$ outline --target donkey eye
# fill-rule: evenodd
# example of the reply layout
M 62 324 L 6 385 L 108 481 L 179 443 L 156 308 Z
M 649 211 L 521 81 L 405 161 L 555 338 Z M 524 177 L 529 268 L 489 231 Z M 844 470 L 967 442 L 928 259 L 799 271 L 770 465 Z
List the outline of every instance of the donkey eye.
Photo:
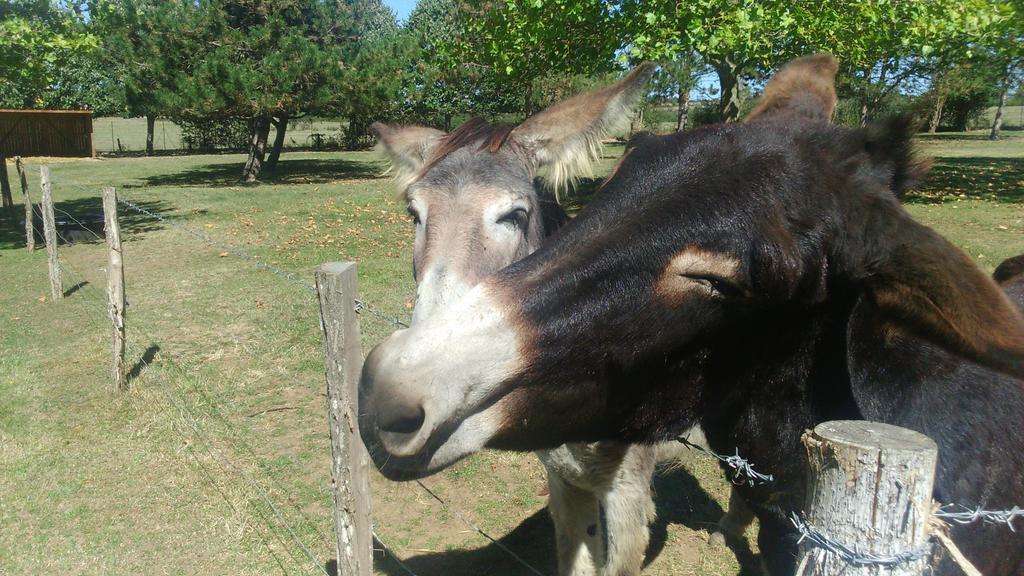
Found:
M 501 216 L 497 221 L 497 223 L 506 225 L 514 229 L 525 229 L 528 219 L 528 213 L 525 209 L 517 208 Z
M 419 213 L 416 209 L 411 206 L 407 206 L 407 212 L 411 219 L 413 223 L 417 225 L 421 222 Z
M 726 280 L 716 276 L 706 275 L 687 275 L 687 277 L 701 285 L 713 294 L 728 298 L 731 297 L 741 296 L 744 292 L 741 288 Z

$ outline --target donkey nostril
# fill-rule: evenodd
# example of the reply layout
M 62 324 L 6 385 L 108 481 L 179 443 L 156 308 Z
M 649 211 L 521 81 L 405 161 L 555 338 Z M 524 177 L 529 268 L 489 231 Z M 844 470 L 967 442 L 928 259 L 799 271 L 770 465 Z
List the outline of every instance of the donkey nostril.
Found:
M 412 434 L 419 431 L 423 424 L 425 419 L 425 412 L 422 406 L 418 405 L 394 405 L 381 415 L 378 421 L 378 426 L 381 431 L 399 434 Z

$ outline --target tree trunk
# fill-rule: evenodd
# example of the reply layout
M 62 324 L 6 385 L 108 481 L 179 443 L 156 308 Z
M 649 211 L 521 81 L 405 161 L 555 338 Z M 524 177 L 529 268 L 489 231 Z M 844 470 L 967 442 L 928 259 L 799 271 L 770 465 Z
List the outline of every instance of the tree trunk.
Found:
M 945 98 L 945 94 L 937 94 L 936 96 L 932 114 L 929 120 L 928 132 L 933 134 L 937 132 L 937 128 L 939 127 L 944 106 Z
M 636 110 L 636 111 L 630 125 L 630 130 L 629 136 L 632 137 L 632 135 L 643 130 L 644 120 L 644 109 L 641 107 Z
M 262 168 L 265 156 L 267 139 L 269 134 L 270 124 L 270 116 L 263 115 L 256 118 L 254 123 L 248 159 L 244 168 L 242 176 L 242 180 L 247 183 L 255 182 L 258 178 Z
M 443 128 L 445 132 L 450 132 L 452 123 L 452 114 L 449 112 L 445 112 L 443 116 Z
M 148 114 L 146 117 L 147 128 L 146 143 L 146 156 L 153 156 L 154 152 L 154 142 L 155 124 L 156 116 L 152 114 Z
M 266 165 L 266 169 L 270 171 L 275 171 L 283 146 L 289 119 L 287 115 L 283 114 L 275 118 L 273 122 L 276 129 L 274 141 Z
M 534 110 L 533 91 L 532 92 L 533 85 L 532 81 L 526 84 L 526 88 L 524 98 L 524 115 L 528 118 L 534 114 Z
M 739 75 L 740 67 L 727 56 L 715 66 L 721 88 L 719 110 L 724 122 L 734 122 L 740 120 L 740 110 L 742 102 L 742 80 Z
M 869 68 L 863 71 L 863 78 L 864 82 L 862 103 L 859 124 L 862 128 L 866 126 L 869 118 L 869 107 L 871 84 L 871 69 Z
M 677 133 L 686 130 L 690 102 L 689 95 L 689 91 L 681 82 L 678 95 L 677 124 Z
M 1009 85 L 1009 77 L 1004 81 L 999 103 L 997 109 L 989 137 L 990 140 L 998 140 L 1000 136 L 1000 132 L 1003 121 L 1003 117 L 1004 113 Z

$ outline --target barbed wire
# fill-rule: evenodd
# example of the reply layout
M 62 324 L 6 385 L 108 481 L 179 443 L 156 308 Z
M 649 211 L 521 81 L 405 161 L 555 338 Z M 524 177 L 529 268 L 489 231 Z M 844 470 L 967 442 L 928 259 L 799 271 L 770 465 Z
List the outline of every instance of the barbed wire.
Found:
M 163 223 L 181 230 L 223 251 L 244 259 L 263 269 L 267 270 L 296 285 L 300 286 L 314 294 L 317 290 L 313 284 L 258 257 L 249 254 L 222 242 L 206 234 L 187 226 L 182 225 L 174 221 L 122 198 L 118 198 L 118 202 L 137 212 L 147 215 Z
M 932 552 L 930 544 L 916 549 L 883 556 L 865 552 L 860 552 L 830 538 L 819 531 L 810 524 L 803 515 L 793 512 L 790 516 L 790 521 L 801 535 L 798 544 L 808 541 L 817 547 L 836 555 L 845 562 L 850 565 L 859 567 L 872 566 L 892 567 L 929 558 Z
M 381 319 L 393 324 L 407 327 L 407 324 L 398 319 L 389 317 L 367 305 L 366 303 L 360 300 L 355 300 L 356 311 L 364 310 Z M 413 576 L 415 575 L 401 560 L 398 556 L 388 549 L 377 533 L 373 534 L 384 547 L 384 551 L 392 557 L 405 571 Z M 58 210 L 67 216 L 84 230 L 91 233 L 99 240 L 104 239 L 91 230 L 83 223 L 72 215 L 62 210 Z M 203 393 L 204 398 L 215 412 L 217 417 L 228 426 L 231 426 L 222 413 L 213 406 L 208 397 Z M 66 259 L 60 259 L 65 265 L 69 271 L 85 279 L 87 275 L 68 265 Z M 67 244 L 71 243 L 62 233 L 61 235 L 59 228 L 55 228 L 55 233 Z M 149 369 L 149 364 L 142 358 L 139 360 Z M 219 486 L 210 478 L 210 482 L 220 491 Z M 145 335 L 145 331 L 135 327 L 136 331 Z M 305 519 L 308 524 L 316 529 L 314 524 Z M 246 444 L 249 452 L 255 455 L 251 448 Z M 194 420 L 196 416 L 194 413 L 190 413 Z M 320 533 L 321 538 L 324 538 L 323 532 Z M 175 362 L 169 360 L 172 365 Z M 168 401 L 172 401 L 169 396 Z M 181 406 L 177 408 L 181 411 Z
M 409 567 L 393 552 L 393 548 L 389 547 L 380 537 L 376 531 L 371 531 L 372 536 L 381 546 L 380 551 L 391 557 L 409 576 L 417 576 L 417 574 Z
M 191 419 L 187 421 L 194 431 L 193 437 L 198 441 L 193 444 L 201 444 L 211 458 L 217 459 L 213 451 L 215 447 L 210 440 L 210 434 L 202 430 L 198 424 L 199 418 L 195 412 L 183 404 L 175 401 L 169 392 L 159 387 L 153 387 L 164 396 L 168 403 L 182 414 L 187 414 Z M 285 520 L 264 491 L 263 496 L 264 500 L 273 511 L 278 520 L 306 553 L 308 558 L 324 572 L 325 576 L 329 576 L 318 560 L 297 536 L 289 523 Z M 309 573 L 308 567 L 298 561 L 292 550 L 282 539 L 280 534 L 274 529 L 273 522 L 262 510 L 254 506 L 253 510 L 260 518 L 281 547 L 288 551 L 289 556 L 304 572 Z M 238 510 L 226 495 L 210 473 L 203 467 L 201 473 L 210 485 L 214 487 L 232 510 L 238 514 Z M 263 536 L 259 533 L 259 537 L 283 572 L 287 573 L 280 559 Z M 247 477 L 245 473 L 225 456 L 218 447 L 217 451 L 220 457 L 220 461 L 231 466 L 236 471 Z M 153 368 L 143 355 L 138 358 L 147 371 Z M 85 276 L 64 261 L 65 268 L 85 279 Z M 172 423 L 172 429 L 188 444 L 188 438 Z M 226 475 L 230 475 L 225 466 L 220 469 Z M 98 323 L 103 324 L 106 320 L 99 318 Z M 249 476 L 250 485 L 255 485 Z M 97 299 L 93 299 L 94 302 L 103 303 Z M 190 455 L 199 463 L 194 454 Z
M 300 286 L 316 295 L 316 288 L 313 284 L 298 276 L 268 262 L 263 259 L 245 252 L 211 236 L 188 226 L 179 223 L 119 196 L 117 202 L 132 210 L 178 229 L 224 252 L 239 257 L 292 283 Z M 354 299 L 355 312 L 360 313 L 364 311 L 381 320 L 398 327 L 409 328 L 409 323 L 397 317 L 388 315 L 376 309 L 360 299 Z M 101 240 L 102 238 L 67 212 L 54 208 L 71 218 L 85 230 Z M 86 188 L 75 184 L 60 182 L 60 185 L 69 186 L 78 190 L 89 193 L 95 192 Z M 51 184 L 55 184 L 51 179 Z
M 757 472 L 751 463 L 739 455 L 738 448 L 735 455 L 722 455 L 689 441 L 688 436 L 677 436 L 676 441 L 691 449 L 712 457 L 724 463 L 734 470 L 732 482 L 739 485 L 746 484 L 752 487 L 763 484 L 774 483 L 774 475 Z
M 959 508 L 959 511 L 938 510 L 933 515 L 951 523 L 965 525 L 980 521 L 990 524 L 1004 524 L 1013 532 L 1017 532 L 1013 522 L 1017 518 L 1024 517 L 1024 510 L 1017 506 L 1007 510 L 985 510 L 981 506 L 973 509 L 960 505 L 949 505 Z

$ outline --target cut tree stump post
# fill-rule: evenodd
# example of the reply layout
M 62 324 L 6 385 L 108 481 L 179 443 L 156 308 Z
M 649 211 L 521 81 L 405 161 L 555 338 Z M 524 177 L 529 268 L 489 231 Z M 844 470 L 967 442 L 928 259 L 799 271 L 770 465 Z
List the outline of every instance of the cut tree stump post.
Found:
M 107 286 L 108 311 L 113 327 L 113 360 L 112 373 L 116 391 L 127 391 L 127 373 L 125 369 L 125 290 L 121 240 L 118 219 L 116 191 L 111 187 L 105 187 L 103 191 L 103 205 L 105 225 L 105 235 L 108 247 Z
M 372 572 L 372 540 L 369 479 L 369 457 L 360 437 L 357 416 L 358 383 L 362 367 L 362 356 L 358 318 L 355 311 L 354 301 L 358 296 L 356 266 L 353 262 L 336 262 L 322 264 L 315 272 L 321 315 L 321 324 L 325 353 L 325 367 L 328 402 L 328 415 L 332 454 L 332 476 L 338 575 L 343 576 L 369 576 Z
M 836 421 L 823 423 L 802 436 L 808 458 L 808 475 L 806 517 L 808 524 L 828 538 L 861 555 L 879 558 L 891 558 L 904 553 L 930 552 L 929 521 L 932 516 L 932 497 L 937 454 L 936 442 L 919 433 L 891 425 L 862 421 Z M 800 549 L 797 576 L 878 576 L 920 576 L 929 572 L 931 553 L 919 559 L 899 562 L 891 566 L 850 564 L 836 553 L 828 551 L 805 538 Z
M 41 208 L 43 213 L 44 235 L 48 255 L 51 292 L 53 300 L 63 299 L 63 293 L 60 274 L 60 269 L 57 252 L 57 243 L 54 211 L 48 166 L 40 166 L 42 197 Z
M 16 169 L 18 173 L 22 192 L 25 215 L 26 244 L 29 251 L 34 251 L 35 244 L 34 229 L 34 220 L 33 207 L 30 199 L 27 175 L 21 157 L 19 156 L 15 158 Z

